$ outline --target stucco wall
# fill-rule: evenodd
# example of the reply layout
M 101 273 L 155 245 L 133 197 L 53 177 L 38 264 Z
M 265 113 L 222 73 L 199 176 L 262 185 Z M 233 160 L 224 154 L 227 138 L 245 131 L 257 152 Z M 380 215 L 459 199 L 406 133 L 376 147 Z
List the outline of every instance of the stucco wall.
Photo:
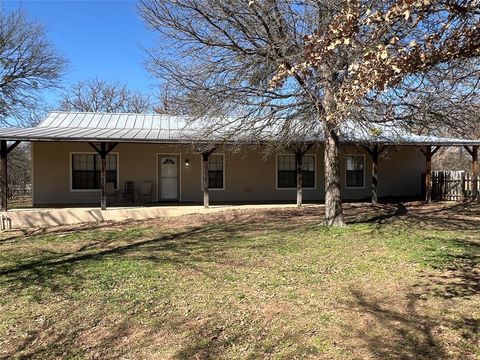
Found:
M 126 181 L 134 181 L 139 191 L 141 182 L 146 181 L 153 183 L 153 200 L 157 200 L 158 192 L 157 179 L 158 165 L 158 154 L 178 154 L 179 160 L 180 190 L 180 200 L 186 202 L 198 202 L 202 200 L 201 183 L 201 155 L 192 152 L 188 147 L 142 144 L 119 144 L 113 152 L 118 153 L 120 190 Z M 234 153 L 218 150 L 218 153 L 225 154 L 225 190 L 210 190 L 211 201 L 243 201 L 247 202 L 274 201 L 294 201 L 296 197 L 296 190 L 276 190 L 276 154 L 267 156 L 255 149 Z M 92 152 L 92 148 L 86 143 L 36 142 L 33 146 L 33 163 L 34 205 L 63 204 L 76 204 L 97 203 L 99 199 L 99 191 L 71 191 L 70 186 L 71 152 Z M 425 167 L 424 157 L 418 149 L 413 147 L 391 147 L 379 160 L 379 196 L 420 196 L 421 186 L 421 175 Z M 364 149 L 359 147 L 346 147 L 341 149 L 341 162 L 342 196 L 346 199 L 368 199 L 371 191 L 371 159 Z M 345 158 L 346 154 L 364 154 L 366 159 L 365 186 L 360 189 L 345 189 Z M 304 200 L 309 201 L 322 201 L 324 197 L 324 180 L 323 151 L 320 146 L 308 152 L 316 155 L 316 189 L 304 189 Z M 189 160 L 189 166 L 185 165 L 185 159 Z

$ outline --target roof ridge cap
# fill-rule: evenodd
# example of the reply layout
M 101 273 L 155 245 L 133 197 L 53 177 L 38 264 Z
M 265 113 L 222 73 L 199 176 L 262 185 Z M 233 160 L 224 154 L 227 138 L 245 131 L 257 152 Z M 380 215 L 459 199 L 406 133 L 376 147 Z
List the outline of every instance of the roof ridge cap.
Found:
M 89 114 L 110 115 L 134 115 L 155 116 L 162 116 L 179 117 L 183 115 L 164 114 L 156 113 L 146 113 L 124 112 L 111 112 L 99 111 L 95 112 L 87 111 L 71 111 L 55 110 L 51 110 L 53 111 L 49 111 L 48 115 L 56 113 L 67 114 Z

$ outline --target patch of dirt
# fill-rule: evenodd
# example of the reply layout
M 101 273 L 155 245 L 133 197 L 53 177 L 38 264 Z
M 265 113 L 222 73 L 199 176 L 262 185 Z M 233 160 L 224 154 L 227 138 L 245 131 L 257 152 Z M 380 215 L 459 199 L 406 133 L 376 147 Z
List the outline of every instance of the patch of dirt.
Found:
M 192 214 L 143 220 L 133 220 L 86 223 L 81 224 L 6 231 L 0 233 L 0 241 L 4 241 L 22 236 L 32 236 L 44 234 L 66 234 L 79 231 L 100 229 L 105 230 L 121 231 L 127 226 L 150 227 L 154 226 L 165 230 L 175 230 L 183 228 L 192 228 L 210 225 L 247 224 L 282 224 L 286 226 L 290 223 L 294 222 L 296 226 L 309 223 L 323 224 L 324 205 L 307 205 L 300 208 L 287 207 L 283 208 L 229 209 L 214 213 Z M 380 204 L 374 206 L 369 203 L 345 203 L 343 207 L 347 223 L 387 223 L 399 221 L 425 226 L 434 226 L 438 228 L 465 229 L 480 227 L 480 202 L 464 202 L 460 203 L 444 202 L 439 202 L 428 204 L 417 201 Z M 262 229 L 254 230 L 253 234 Z

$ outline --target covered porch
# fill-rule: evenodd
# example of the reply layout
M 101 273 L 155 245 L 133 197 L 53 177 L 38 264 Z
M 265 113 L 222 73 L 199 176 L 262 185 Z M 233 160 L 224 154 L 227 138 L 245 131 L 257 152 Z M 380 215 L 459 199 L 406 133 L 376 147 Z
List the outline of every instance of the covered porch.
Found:
M 450 144 L 443 143 L 434 145 L 413 144 L 367 144 L 358 146 L 367 154 L 371 165 L 369 171 L 365 176 L 369 177 L 371 187 L 370 192 L 370 199 L 372 204 L 377 204 L 379 200 L 379 173 L 380 167 L 379 160 L 383 153 L 388 151 L 389 147 L 402 147 L 415 148 L 424 155 L 425 163 L 425 169 L 423 179 L 423 192 L 424 199 L 427 203 L 436 199 L 438 177 L 436 172 L 432 172 L 432 159 L 441 147 L 464 147 L 471 156 L 471 171 L 463 181 L 463 187 L 469 191 L 463 191 L 457 200 L 474 199 L 479 198 L 479 178 L 478 145 L 468 145 L 469 141 L 464 143 Z M 154 199 L 151 187 L 148 193 L 148 198 L 144 198 L 142 193 L 134 198 L 133 194 L 126 193 L 126 188 L 117 189 L 113 198 L 107 179 L 107 155 L 119 144 L 106 142 L 86 142 L 100 157 L 101 161 L 100 176 L 100 188 L 98 192 L 98 202 L 100 210 L 105 210 L 109 207 L 116 208 L 146 207 L 150 208 L 154 205 L 167 207 L 173 205 L 167 202 L 161 203 Z M 9 208 L 9 196 L 11 192 L 8 186 L 7 175 L 8 154 L 19 144 L 20 140 L 9 141 L 0 139 L 1 156 L 0 161 L 0 211 L 6 212 Z M 301 206 L 305 203 L 304 194 L 305 190 L 303 186 L 304 181 L 303 160 L 307 150 L 317 144 L 311 143 L 306 146 L 292 146 L 286 150 L 295 157 L 296 179 L 296 201 L 291 203 L 297 206 Z M 210 155 L 214 152 L 215 146 L 207 153 L 196 153 L 201 159 L 201 173 L 198 180 L 201 185 L 201 190 L 203 194 L 203 207 L 207 209 L 211 206 L 211 192 L 208 174 Z M 245 202 L 254 204 L 265 201 L 261 199 L 246 199 Z M 63 207 L 72 207 L 72 203 L 64 203 Z M 233 202 L 229 200 L 219 202 L 229 204 Z M 183 159 L 187 166 L 191 160 Z M 126 195 L 132 195 L 131 198 L 125 198 Z M 62 207 L 61 203 L 54 207 Z M 153 183 L 147 183 L 150 187 Z M 128 180 L 124 185 L 128 185 Z M 219 201 L 214 201 L 217 205 Z
M 8 157 L 12 150 L 22 142 L 30 142 L 34 144 L 72 144 L 62 149 L 50 145 L 48 155 L 44 155 L 44 164 L 52 171 L 63 166 L 66 171 L 70 170 L 70 188 L 65 190 L 64 196 L 77 191 L 72 184 L 72 168 L 73 158 L 67 161 L 68 153 L 73 154 L 72 147 L 95 154 L 93 162 L 99 162 L 96 166 L 96 188 L 90 188 L 90 200 L 95 199 L 101 212 L 111 205 L 115 208 L 119 201 L 108 201 L 109 179 L 108 157 L 121 149 L 129 160 L 130 172 L 140 171 L 145 161 L 145 154 L 140 151 L 132 154 L 132 148 L 149 147 L 152 158 L 149 167 L 157 166 L 156 175 L 149 174 L 150 184 L 155 183 L 158 201 L 158 179 L 159 155 L 168 154 L 165 160 L 166 169 L 169 161 L 191 169 L 188 188 L 191 193 L 201 191 L 201 199 L 195 195 L 195 201 L 202 201 L 204 209 L 209 209 L 213 190 L 225 190 L 225 173 L 221 174 L 216 189 L 212 189 L 211 166 L 213 156 L 224 171 L 225 155 L 215 155 L 219 151 L 224 152 L 213 139 L 207 140 L 196 138 L 200 130 L 186 127 L 186 122 L 184 118 L 162 115 L 81 113 L 51 113 L 41 124 L 31 128 L 0 128 L 0 212 L 8 211 L 8 194 L 7 167 Z M 479 198 L 478 181 L 479 174 L 478 151 L 480 140 L 471 140 L 395 133 L 387 129 L 373 133 L 360 132 L 355 128 L 349 128 L 341 140 L 341 147 L 355 149 L 355 155 L 368 159 L 368 163 L 362 161 L 361 192 L 344 187 L 345 192 L 357 191 L 357 200 L 369 197 L 372 204 L 377 204 L 379 200 L 379 190 L 385 182 L 394 182 L 398 193 L 404 186 L 405 179 L 399 178 L 408 174 L 409 163 L 415 162 L 415 176 L 420 183 L 420 172 L 424 173 L 423 186 L 423 195 L 426 202 L 432 201 L 432 159 L 441 147 L 464 147 L 471 156 L 471 182 L 469 197 Z M 287 173 L 290 178 L 288 189 L 279 189 L 277 176 L 279 163 L 270 162 L 270 173 L 252 174 L 251 177 L 259 176 L 265 183 L 254 192 L 241 176 L 241 172 L 229 173 L 230 181 L 236 181 L 236 200 L 254 203 L 266 200 L 258 197 L 268 191 L 271 200 L 291 199 L 293 206 L 302 206 L 305 201 L 320 200 L 323 189 L 316 180 L 323 181 L 321 169 L 317 172 L 317 157 L 319 166 L 322 160 L 322 139 L 310 139 L 286 146 L 282 156 L 289 154 L 292 167 Z M 382 168 L 382 156 L 396 149 L 405 149 L 401 162 L 390 161 L 388 181 L 378 177 Z M 255 171 L 263 171 L 261 163 L 262 154 L 252 150 L 249 160 L 242 163 L 244 168 L 255 167 Z M 307 154 L 314 163 L 313 179 L 304 179 Z M 124 179 L 121 199 L 126 200 L 128 179 Z M 152 148 L 168 147 L 168 153 L 153 152 Z M 235 199 L 224 196 L 218 198 L 223 204 Z M 85 198 L 85 192 L 75 192 L 75 199 Z M 188 156 L 182 156 L 179 147 L 188 148 Z M 47 172 L 42 183 L 48 182 L 48 177 L 55 178 Z M 67 177 L 69 173 L 59 173 L 57 177 Z M 307 180 L 312 182 L 309 190 L 306 185 Z M 421 187 L 411 181 L 409 186 Z M 62 201 L 61 193 L 55 201 Z M 121 188 L 116 178 L 116 189 Z M 297 196 L 286 196 L 284 191 Z M 55 165 L 60 159 L 64 164 Z M 170 206 L 164 203 L 158 208 Z M 312 154 L 312 148 L 319 154 Z M 155 212 L 151 206 L 148 211 Z M 349 169 L 341 168 L 346 173 Z

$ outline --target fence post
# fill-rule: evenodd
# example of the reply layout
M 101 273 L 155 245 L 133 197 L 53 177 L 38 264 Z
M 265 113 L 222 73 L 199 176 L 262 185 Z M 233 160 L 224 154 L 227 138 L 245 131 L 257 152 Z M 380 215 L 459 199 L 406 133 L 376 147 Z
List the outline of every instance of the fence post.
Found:
M 479 172 L 480 172 L 479 166 L 478 155 L 478 150 L 479 146 L 473 146 L 472 149 L 472 196 L 474 199 L 478 199 L 479 195 L 478 188 Z

